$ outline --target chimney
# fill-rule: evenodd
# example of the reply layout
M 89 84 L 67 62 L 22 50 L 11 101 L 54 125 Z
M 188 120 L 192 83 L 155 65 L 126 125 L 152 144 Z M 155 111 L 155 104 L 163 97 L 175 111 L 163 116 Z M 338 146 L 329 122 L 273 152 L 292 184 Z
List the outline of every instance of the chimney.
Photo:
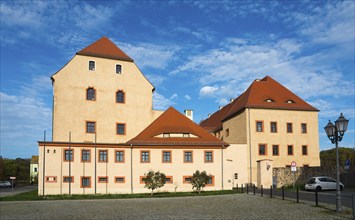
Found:
M 185 111 L 184 109 L 185 116 L 191 120 L 193 121 L 193 110 L 186 109 Z

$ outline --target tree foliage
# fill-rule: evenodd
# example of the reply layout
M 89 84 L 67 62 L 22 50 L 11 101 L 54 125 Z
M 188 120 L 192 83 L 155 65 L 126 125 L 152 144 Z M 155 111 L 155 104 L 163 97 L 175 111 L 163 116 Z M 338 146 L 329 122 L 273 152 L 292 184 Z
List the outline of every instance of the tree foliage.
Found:
M 329 167 L 335 167 L 336 165 L 336 148 L 333 148 L 333 149 L 321 151 L 320 154 L 321 166 L 326 168 Z M 339 148 L 339 163 L 341 168 L 344 167 L 345 161 L 347 159 L 349 159 L 351 162 L 350 167 L 354 168 L 355 164 L 355 150 L 351 148 Z
M 144 180 L 145 184 L 145 188 L 147 188 L 151 190 L 151 194 L 153 197 L 154 190 L 158 188 L 163 187 L 166 182 L 166 176 L 165 174 L 158 171 L 157 172 L 151 171 L 144 175 L 146 176 Z
M 0 173 L 3 172 L 5 173 L 4 178 L 0 180 L 9 179 L 10 176 L 12 176 L 16 177 L 16 181 L 20 181 L 27 182 L 29 181 L 30 173 L 30 159 L 24 159 L 20 158 L 12 159 L 8 159 L 4 158 L 3 161 L 4 167 L 2 172 L 0 169 Z M 0 164 L 0 167 L 1 169 L 1 165 Z
M 198 190 L 199 194 L 201 191 L 201 189 L 205 187 L 208 182 L 209 178 L 209 177 L 205 171 L 200 172 L 199 170 L 196 170 L 191 179 L 192 188 Z
M 4 180 L 6 176 L 6 174 L 5 165 L 2 157 L 0 155 L 0 180 Z

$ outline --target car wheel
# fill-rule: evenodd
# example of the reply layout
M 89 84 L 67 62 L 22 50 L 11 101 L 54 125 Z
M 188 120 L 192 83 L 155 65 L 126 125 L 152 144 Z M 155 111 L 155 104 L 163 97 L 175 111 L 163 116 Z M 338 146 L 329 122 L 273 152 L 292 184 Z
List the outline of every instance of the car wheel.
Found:
M 321 191 L 323 189 L 319 186 L 317 186 L 316 189 L 316 191 Z

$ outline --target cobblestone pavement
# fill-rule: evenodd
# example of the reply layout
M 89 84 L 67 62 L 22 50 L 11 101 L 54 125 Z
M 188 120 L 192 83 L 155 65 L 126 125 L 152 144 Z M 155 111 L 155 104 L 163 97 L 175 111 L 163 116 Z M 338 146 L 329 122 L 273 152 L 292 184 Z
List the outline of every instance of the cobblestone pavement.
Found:
M 320 207 L 316 207 L 309 204 L 301 203 L 273 198 L 264 197 L 242 194 L 233 194 L 229 195 L 196 197 L 162 198 L 126 199 L 98 200 L 72 200 L 50 201 L 36 201 L 0 202 L 0 219 L 101 219 L 284 219 L 352 219 L 351 210 L 338 214 L 328 208 Z

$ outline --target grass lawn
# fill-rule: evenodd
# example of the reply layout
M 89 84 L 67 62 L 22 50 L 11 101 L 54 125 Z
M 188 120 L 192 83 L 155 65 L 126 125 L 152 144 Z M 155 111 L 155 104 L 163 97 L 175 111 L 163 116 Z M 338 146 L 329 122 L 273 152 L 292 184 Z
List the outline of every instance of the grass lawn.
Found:
M 136 198 L 151 198 L 174 197 L 198 196 L 222 195 L 227 194 L 234 194 L 239 192 L 231 190 L 209 191 L 202 191 L 200 195 L 198 192 L 169 192 L 155 193 L 152 197 L 150 193 L 134 194 L 99 194 L 93 195 L 95 194 L 81 195 L 54 195 L 38 196 L 38 190 L 22 193 L 13 196 L 9 196 L 0 198 L 0 201 L 22 201 L 45 200 L 67 200 L 90 199 L 113 199 Z

